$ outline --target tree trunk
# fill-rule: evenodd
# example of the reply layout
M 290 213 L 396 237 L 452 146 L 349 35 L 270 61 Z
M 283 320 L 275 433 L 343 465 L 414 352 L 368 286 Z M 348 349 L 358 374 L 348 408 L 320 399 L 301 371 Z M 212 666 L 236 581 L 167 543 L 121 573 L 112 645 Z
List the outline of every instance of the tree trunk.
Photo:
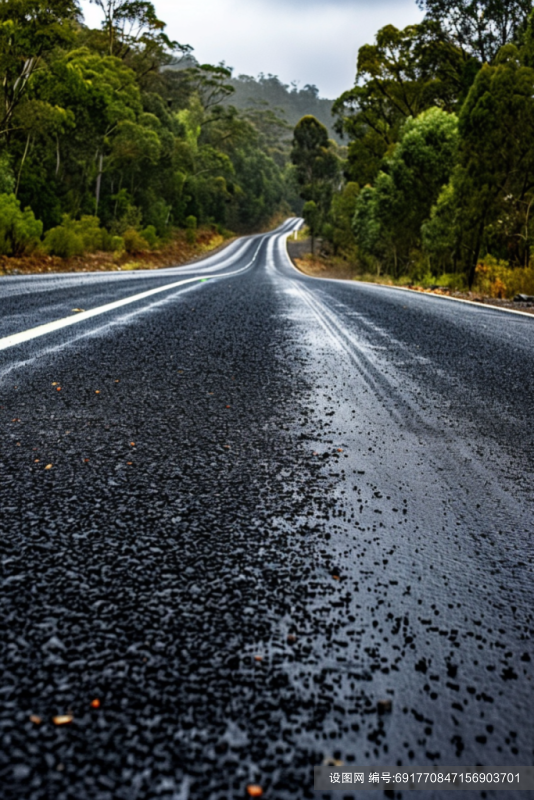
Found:
M 28 151 L 30 142 L 31 134 L 28 135 L 25 148 L 19 169 L 15 191 L 15 196 L 18 196 L 18 193 L 22 171 Z
M 475 245 L 472 251 L 468 273 L 468 285 L 470 291 L 474 283 L 478 261 L 482 236 L 484 228 L 484 220 L 481 220 L 476 236 Z
M 103 169 L 103 153 L 100 153 L 99 156 L 98 167 L 98 171 L 96 183 L 95 204 L 95 216 L 99 215 L 98 214 L 98 210 L 100 198 L 101 182 L 102 173 Z

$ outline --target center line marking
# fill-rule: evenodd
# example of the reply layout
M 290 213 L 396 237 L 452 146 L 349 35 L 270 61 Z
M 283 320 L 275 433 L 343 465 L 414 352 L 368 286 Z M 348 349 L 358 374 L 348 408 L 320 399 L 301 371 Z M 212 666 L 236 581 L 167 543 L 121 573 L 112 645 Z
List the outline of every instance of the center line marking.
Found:
M 10 335 L 0 339 L 0 350 L 4 350 L 14 346 L 67 327 L 71 326 L 113 310 L 152 296 L 190 283 L 230 277 L 241 273 L 248 269 L 255 261 L 262 243 L 263 239 L 257 247 L 252 259 L 242 268 L 232 272 L 209 276 L 198 276 L 169 284 L 150 290 L 83 312 L 29 329 L 19 333 Z
M 195 277 L 152 289 L 105 305 L 45 324 L 0 339 L 0 351 L 47 334 L 79 323 L 107 312 L 127 305 L 154 295 L 195 281 L 199 282 L 201 278 Z

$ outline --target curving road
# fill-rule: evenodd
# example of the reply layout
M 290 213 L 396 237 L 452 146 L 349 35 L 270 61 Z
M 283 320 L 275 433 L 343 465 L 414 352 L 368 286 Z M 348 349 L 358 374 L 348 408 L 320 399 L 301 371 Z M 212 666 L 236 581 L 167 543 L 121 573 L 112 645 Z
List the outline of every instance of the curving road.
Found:
M 239 800 L 249 784 L 262 785 L 266 800 L 313 797 L 313 765 L 331 759 L 350 765 L 531 765 L 534 753 L 533 636 L 534 319 L 521 315 L 383 287 L 306 278 L 290 265 L 284 242 L 299 221 L 290 220 L 275 232 L 240 240 L 200 263 L 167 271 L 3 278 L 0 283 L 0 610 L 4 621 L 0 655 L 0 797 L 4 800 L 145 800 Z

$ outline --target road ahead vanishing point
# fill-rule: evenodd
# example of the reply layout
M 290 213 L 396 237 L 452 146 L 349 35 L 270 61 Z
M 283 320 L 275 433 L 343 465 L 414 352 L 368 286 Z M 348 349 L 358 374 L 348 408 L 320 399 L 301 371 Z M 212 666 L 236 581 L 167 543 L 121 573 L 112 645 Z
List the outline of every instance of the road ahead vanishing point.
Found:
M 250 784 L 260 785 L 267 800 L 313 797 L 313 766 L 329 759 L 351 765 L 530 765 L 534 756 L 532 535 L 533 531 L 534 320 L 526 316 L 372 285 L 309 279 L 292 268 L 284 242 L 299 221 L 291 220 L 273 233 L 242 239 L 196 265 L 163 271 L 3 278 L 0 283 L 1 563 L 0 796 L 20 800 L 146 800 L 240 800 Z

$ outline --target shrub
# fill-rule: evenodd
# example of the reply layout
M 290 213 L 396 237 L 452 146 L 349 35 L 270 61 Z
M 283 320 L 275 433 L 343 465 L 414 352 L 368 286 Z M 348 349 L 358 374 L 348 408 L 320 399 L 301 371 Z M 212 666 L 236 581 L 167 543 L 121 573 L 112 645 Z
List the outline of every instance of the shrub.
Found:
M 474 289 L 495 298 L 510 298 L 518 294 L 534 295 L 534 264 L 522 268 L 518 267 L 512 268 L 506 262 L 498 260 L 488 255 L 477 265 L 475 276 Z
M 45 235 L 43 247 L 46 253 L 64 258 L 82 255 L 84 252 L 84 242 L 82 237 L 76 233 L 69 217 L 65 214 L 62 224 L 51 229 Z
M 98 217 L 86 215 L 79 220 L 74 220 L 68 215 L 64 215 L 61 224 L 50 230 L 46 233 L 44 241 L 44 248 L 47 253 L 65 258 L 82 255 L 89 252 L 104 251 L 115 251 L 124 249 L 123 237 L 111 235 L 105 228 L 101 228 Z
M 15 191 L 15 178 L 12 170 L 10 161 L 7 155 L 3 154 L 0 158 L 0 193 L 11 194 Z
M 191 215 L 186 218 L 185 222 L 186 228 L 186 239 L 189 244 L 196 244 L 197 218 L 193 215 Z
M 156 228 L 152 225 L 148 225 L 145 229 L 141 231 L 141 235 L 146 241 L 151 249 L 157 248 L 159 242 L 157 235 Z
M 125 248 L 128 253 L 135 253 L 150 249 L 147 241 L 139 232 L 132 228 L 125 231 L 122 236 Z
M 0 255 L 21 255 L 32 251 L 38 245 L 43 229 L 42 221 L 36 220 L 33 212 L 29 207 L 22 211 L 18 199 L 12 194 L 0 194 Z

